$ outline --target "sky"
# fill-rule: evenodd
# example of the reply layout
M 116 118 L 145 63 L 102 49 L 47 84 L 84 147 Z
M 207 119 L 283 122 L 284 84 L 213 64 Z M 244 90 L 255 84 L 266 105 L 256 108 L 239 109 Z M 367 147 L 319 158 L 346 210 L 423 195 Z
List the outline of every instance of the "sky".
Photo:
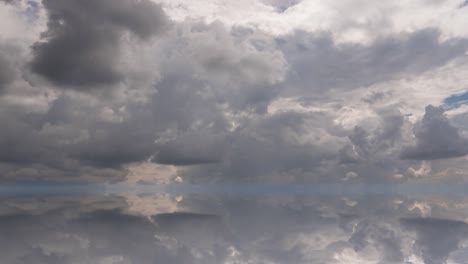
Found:
M 468 2 L 463 0 L 422 0 L 388 1 L 352 0 L 94 0 L 0 0 L 0 264 L 307 264 L 463 264 L 468 263 L 468 185 L 464 184 L 468 176 Z

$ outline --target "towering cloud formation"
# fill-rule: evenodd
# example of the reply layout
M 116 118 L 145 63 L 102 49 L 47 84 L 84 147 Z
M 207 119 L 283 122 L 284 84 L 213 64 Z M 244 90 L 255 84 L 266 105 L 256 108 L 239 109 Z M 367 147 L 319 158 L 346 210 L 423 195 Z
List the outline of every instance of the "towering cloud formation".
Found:
M 442 107 L 435 107 L 430 105 L 425 108 L 427 109 L 423 118 L 414 128 L 414 132 L 416 139 L 416 145 L 403 149 L 402 158 L 424 160 L 439 159 L 463 156 L 468 154 L 468 139 L 462 136 L 457 128 L 450 124 L 448 118 L 444 115 L 444 111 Z

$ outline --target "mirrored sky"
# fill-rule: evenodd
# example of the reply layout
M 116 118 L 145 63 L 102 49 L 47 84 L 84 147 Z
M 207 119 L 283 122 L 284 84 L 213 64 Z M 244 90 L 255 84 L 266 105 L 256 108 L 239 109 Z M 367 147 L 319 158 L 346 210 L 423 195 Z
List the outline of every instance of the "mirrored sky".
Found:
M 468 264 L 468 113 L 468 2 L 463 0 L 414 0 L 402 1 L 328 0 L 0 0 L 0 264 L 411 264 Z

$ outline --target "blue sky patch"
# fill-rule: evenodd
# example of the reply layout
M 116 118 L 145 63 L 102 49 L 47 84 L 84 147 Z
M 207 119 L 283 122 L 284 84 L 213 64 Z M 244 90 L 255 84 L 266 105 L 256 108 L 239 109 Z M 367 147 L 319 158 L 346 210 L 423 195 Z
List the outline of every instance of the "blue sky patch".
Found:
M 443 102 L 450 108 L 457 108 L 462 105 L 468 103 L 468 91 L 461 94 L 451 95 L 451 96 L 446 98 Z

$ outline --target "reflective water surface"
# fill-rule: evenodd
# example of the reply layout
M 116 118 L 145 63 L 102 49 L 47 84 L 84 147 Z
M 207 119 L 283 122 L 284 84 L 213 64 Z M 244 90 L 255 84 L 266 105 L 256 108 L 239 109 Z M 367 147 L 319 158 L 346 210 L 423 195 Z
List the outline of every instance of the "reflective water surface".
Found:
M 373 263 L 467 263 L 468 255 L 468 204 L 465 196 L 431 195 L 368 194 L 364 195 L 266 193 L 255 194 L 251 193 L 178 194 L 161 192 L 153 194 L 130 193 L 122 194 L 29 195 L 17 196 L 4 196 L 0 205 L 0 243 L 2 247 L 2 263 L 132 263 L 136 264 L 157 263 L 214 263 Z

